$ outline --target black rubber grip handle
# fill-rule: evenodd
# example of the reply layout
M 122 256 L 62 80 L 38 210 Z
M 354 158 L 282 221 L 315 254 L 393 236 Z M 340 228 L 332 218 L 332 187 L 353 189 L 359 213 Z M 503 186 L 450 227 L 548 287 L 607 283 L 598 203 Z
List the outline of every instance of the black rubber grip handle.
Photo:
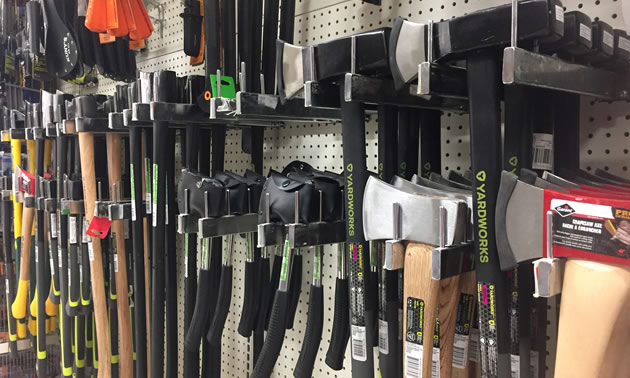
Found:
M 257 361 L 253 372 L 250 378 L 269 378 L 279 355 L 283 342 L 286 330 L 287 316 L 287 312 L 289 297 L 288 292 L 277 290 L 275 296 L 272 308 L 267 335 L 260 355 Z
M 230 307 L 232 292 L 232 288 L 233 266 L 222 266 L 221 279 L 219 289 L 219 295 L 217 301 L 216 309 L 207 335 L 207 339 L 211 346 L 216 346 L 221 345 L 222 334 Z
M 289 301 L 287 317 L 287 321 L 286 328 L 289 329 L 293 328 L 294 321 L 301 290 L 302 272 L 302 255 L 294 255 L 291 270 L 289 286 Z
M 341 370 L 343 367 L 343 362 L 347 345 L 349 340 L 350 334 L 349 301 L 348 280 L 337 278 L 335 288 L 335 309 L 330 342 L 325 361 L 328 366 L 334 370 Z
M 276 255 L 274 258 L 273 262 L 271 275 L 270 282 L 271 293 L 273 293 L 278 289 L 280 274 L 282 260 L 282 256 Z M 266 313 L 266 317 L 265 330 L 268 330 L 269 321 L 271 316 L 272 307 L 273 299 L 273 294 L 269 298 Z
M 202 336 L 206 327 L 208 320 L 208 316 L 210 308 L 210 303 L 207 299 L 207 291 L 210 287 L 210 271 L 202 269 L 199 272 L 199 276 L 195 303 L 195 307 L 189 328 L 184 341 L 185 350 L 192 351 L 199 351 Z
M 294 377 L 299 378 L 311 378 L 314 365 L 321 341 L 323 326 L 323 312 L 324 307 L 323 290 L 323 286 L 311 286 L 311 291 L 309 297 L 309 301 L 308 316 L 305 335 L 297 364 L 294 371 Z
M 72 317 L 78 315 L 81 307 L 80 296 L 80 280 L 79 273 L 78 250 L 78 244 L 69 244 L 69 264 L 70 268 L 68 284 L 68 301 L 65 305 L 65 308 L 68 315 Z
M 270 258 L 261 258 L 259 266 L 259 275 L 257 280 L 257 284 L 260 285 L 260 299 L 258 303 L 258 307 L 256 310 L 256 329 L 265 329 L 267 321 L 267 315 L 271 306 L 271 298 L 275 290 L 271 285 L 270 280 Z
M 256 296 L 256 288 L 260 283 L 256 283 L 256 264 L 253 262 L 246 262 L 245 265 L 244 292 L 243 305 L 238 328 L 238 332 L 242 337 L 250 337 L 254 327 L 257 311 L 255 298 Z

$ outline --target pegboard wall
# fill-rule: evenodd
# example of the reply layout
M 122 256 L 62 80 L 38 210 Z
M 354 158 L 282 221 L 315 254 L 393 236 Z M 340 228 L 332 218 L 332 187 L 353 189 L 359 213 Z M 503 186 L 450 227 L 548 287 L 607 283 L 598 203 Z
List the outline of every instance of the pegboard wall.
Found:
M 508 3 L 508 0 L 383 0 L 383 6 L 376 6 L 357 0 L 296 0 L 295 42 L 300 45 L 314 44 L 359 32 L 391 25 L 395 17 L 402 16 L 416 22 L 440 21 L 492 6 Z M 630 147 L 630 111 L 627 103 L 614 103 L 594 102 L 588 98 L 581 98 L 581 165 L 588 170 L 600 168 L 630 179 L 628 155 Z M 264 145 L 264 171 L 271 169 L 281 170 L 286 164 L 296 159 L 307 161 L 317 168 L 340 172 L 343 164 L 341 130 L 340 123 L 324 124 L 293 124 L 265 130 Z M 156 25 L 156 31 L 147 42 L 148 49 L 137 56 L 137 68 L 144 71 L 167 69 L 176 71 L 178 75 L 203 74 L 203 66 L 189 66 L 189 59 L 183 52 L 183 23 L 179 15 L 183 10 L 182 2 L 177 0 L 158 0 L 159 7 L 147 4 L 150 14 L 156 18 L 163 11 L 164 22 Z M 237 329 L 243 298 L 243 283 L 246 241 L 240 236 L 235 236 L 234 275 L 231 306 L 222 341 L 222 376 L 227 377 L 247 377 L 252 368 L 249 341 L 238 334 Z M 445 112 L 442 117 L 441 144 L 443 173 L 453 170 L 462 172 L 470 168 L 468 116 Z M 312 274 L 311 270 L 312 252 L 304 248 L 304 268 L 301 294 L 294 329 L 287 331 L 282 351 L 272 377 L 292 377 L 306 326 L 307 304 Z M 335 373 L 324 362 L 332 327 L 336 247 L 329 245 L 324 247 L 323 276 L 325 311 L 323 338 L 313 374 L 318 377 L 350 377 L 350 358 L 348 349 L 343 370 Z M 602 19 L 616 28 L 622 28 L 621 5 L 619 0 L 564 0 L 565 10 L 582 10 L 594 19 Z M 226 140 L 225 168 L 240 173 L 251 166 L 250 156 L 241 151 L 241 131 L 229 130 Z M 182 375 L 183 338 L 184 257 L 183 238 L 178 237 L 178 256 L 177 260 L 180 340 L 180 359 L 179 374 Z M 60 82 L 60 89 L 74 94 L 113 93 L 117 82 L 100 77 L 98 86 L 84 88 Z M 373 115 L 366 125 L 367 137 L 366 141 L 368 169 L 376 171 L 377 150 L 376 119 Z M 182 161 L 178 148 L 178 162 Z

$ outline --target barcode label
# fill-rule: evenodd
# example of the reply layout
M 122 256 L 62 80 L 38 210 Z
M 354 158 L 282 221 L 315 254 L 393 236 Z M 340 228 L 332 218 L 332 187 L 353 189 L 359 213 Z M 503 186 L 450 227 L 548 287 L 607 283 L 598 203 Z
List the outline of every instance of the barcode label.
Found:
M 434 347 L 432 351 L 432 365 L 431 372 L 432 378 L 440 378 L 440 351 L 439 347 Z
M 73 216 L 69 216 L 69 236 L 70 242 L 71 244 L 75 244 L 77 243 L 76 226 L 77 219 Z
M 94 261 L 94 255 L 93 246 L 91 240 L 90 242 L 89 240 L 88 245 L 89 260 L 90 262 Z
M 149 206 L 145 206 L 146 208 L 146 212 L 147 214 L 151 214 L 152 212 L 152 206 L 151 208 L 152 201 L 152 197 L 151 193 L 147 193 L 145 194 L 146 198 L 145 200 L 147 205 Z
M 531 372 L 530 376 L 533 378 L 538 378 L 539 376 L 539 356 L 538 351 L 530 351 L 530 364 Z
M 53 238 L 57 238 L 57 215 L 56 213 L 52 213 L 50 216 L 51 221 L 50 222 L 51 237 Z
M 59 244 L 58 251 L 58 267 L 61 268 L 62 266 L 62 257 L 61 244 Z
M 606 31 L 603 31 L 603 43 L 608 46 L 612 48 L 614 47 L 614 38 L 612 34 Z
M 52 253 L 50 253 L 49 260 L 50 264 L 51 274 L 53 277 L 55 274 L 55 267 Z
M 87 232 L 88 228 L 89 228 L 89 224 L 87 220 L 87 219 L 84 218 L 83 221 L 83 228 L 81 236 L 82 238 L 82 242 L 84 243 L 88 243 L 89 239 Z
M 382 354 L 389 354 L 388 341 L 388 322 L 383 320 L 378 319 L 379 327 L 379 352 Z
M 6 294 L 9 294 L 9 282 L 8 278 L 5 278 L 5 290 Z
M 366 328 L 364 327 L 352 325 L 351 328 L 351 335 L 352 343 L 351 347 L 352 353 L 352 359 L 359 361 L 367 361 Z
M 118 261 L 117 254 L 116 252 L 113 256 L 114 268 L 115 273 L 118 273 Z
M 79 266 L 79 283 L 82 284 L 83 282 L 83 271 L 81 263 Z
M 469 340 L 469 336 L 465 335 L 455 334 L 454 337 L 453 358 L 452 367 L 460 369 L 465 369 L 467 364 L 468 354 Z
M 479 330 L 477 329 L 472 329 L 469 342 L 469 348 L 470 352 L 469 355 L 469 360 L 475 362 L 479 362 Z
M 71 269 L 72 268 L 68 267 L 68 286 L 71 287 L 72 285 L 72 280 Z
M 168 217 L 168 207 L 169 209 L 168 202 L 165 206 L 165 224 L 167 225 L 169 224 Z
M 511 378 L 520 378 L 520 356 L 518 355 L 513 355 L 512 353 L 511 358 Z
M 627 39 L 620 36 L 618 39 L 618 47 L 626 51 L 629 51 L 630 53 L 630 40 Z
M 591 35 L 592 31 L 591 27 L 581 23 L 580 24 L 579 30 L 580 29 L 579 33 L 581 37 L 589 41 L 591 41 Z
M 39 245 L 35 244 L 35 262 L 38 263 L 39 255 L 38 250 L 38 246 Z
M 553 134 L 535 133 L 533 135 L 533 156 L 532 169 L 553 170 Z
M 561 6 L 555 5 L 555 10 L 556 14 L 555 17 L 558 22 L 564 23 L 564 10 Z
M 406 343 L 405 362 L 405 373 L 406 377 L 411 378 L 422 378 L 422 363 L 423 347 L 424 346 L 408 342 Z

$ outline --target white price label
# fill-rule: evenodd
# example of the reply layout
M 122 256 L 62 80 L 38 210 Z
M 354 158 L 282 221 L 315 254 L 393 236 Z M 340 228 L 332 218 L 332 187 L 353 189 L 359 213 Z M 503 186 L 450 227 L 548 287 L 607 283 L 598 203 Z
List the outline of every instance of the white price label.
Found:
M 57 214 L 55 213 L 51 213 L 50 217 L 51 219 L 50 223 L 51 235 L 52 238 L 57 238 L 57 230 L 58 226 L 57 219 Z
M 82 284 L 83 282 L 83 271 L 82 266 L 83 265 L 79 264 L 79 283 Z
M 165 224 L 167 225 L 169 224 L 168 215 L 169 208 L 168 203 L 165 206 Z
M 548 170 L 553 170 L 553 134 L 537 133 L 533 133 L 532 144 L 533 150 L 533 158 L 532 167 L 533 169 Z
M 579 32 L 580 36 L 585 39 L 589 41 L 591 41 L 592 35 L 592 31 L 591 27 L 584 24 L 580 23 Z
M 38 250 L 38 246 L 39 245 L 35 244 L 35 263 L 38 263 L 39 255 Z
M 423 346 L 409 342 L 407 341 L 405 351 L 405 376 L 409 378 L 422 378 L 422 366 Z
M 72 285 L 72 280 L 71 269 L 72 268 L 68 267 L 68 286 L 71 287 Z
M 58 249 L 58 267 L 61 268 L 62 266 L 62 251 L 61 244 L 59 244 Z
M 133 199 L 131 202 L 131 209 L 132 217 L 132 221 L 136 221 L 136 207 L 135 202 Z
M 155 201 L 152 205 L 153 208 L 152 213 L 152 225 L 153 227 L 157 227 L 157 204 Z
M 626 51 L 630 52 L 630 40 L 627 39 L 620 36 L 618 39 L 618 47 Z
M 380 319 L 378 321 L 379 341 L 378 339 L 379 352 L 382 354 L 389 354 L 388 335 L 388 322 Z
M 560 5 L 555 5 L 555 17 L 558 22 L 564 23 L 564 11 L 563 7 L 559 6 Z
M 116 252 L 113 256 L 114 268 L 114 272 L 117 273 L 118 273 L 118 259 L 117 254 Z
M 538 351 L 530 351 L 530 364 L 531 372 L 530 376 L 533 378 L 538 378 L 539 376 L 539 355 Z
M 89 228 L 89 224 L 87 220 L 87 219 L 84 218 L 83 221 L 83 228 L 81 238 L 82 236 L 82 242 L 84 243 L 88 243 L 89 239 L 87 232 L 88 228 Z
M 352 359 L 359 361 L 367 361 L 367 352 L 366 329 L 365 327 L 352 325 L 351 328 L 351 343 Z
M 89 260 L 90 262 L 94 261 L 94 255 L 93 246 L 91 241 L 88 241 L 88 248 Z
M 432 351 L 432 365 L 431 372 L 432 378 L 440 378 L 440 351 L 439 347 L 434 347 Z
M 152 197 L 151 193 L 146 193 L 145 195 L 146 199 L 145 199 L 147 207 L 145 205 L 147 214 L 151 214 L 152 212 L 152 206 L 151 208 L 152 201 Z
M 461 369 L 465 369 L 467 364 L 468 356 L 469 340 L 469 336 L 465 335 L 455 334 L 454 337 L 453 358 L 452 365 L 455 368 Z
M 77 217 L 73 216 L 68 217 L 69 223 L 69 242 L 72 244 L 76 244 L 78 240 L 77 239 L 76 227 L 77 221 Z
M 9 282 L 8 278 L 5 278 L 5 290 L 6 294 L 9 294 Z
M 49 260 L 51 272 L 51 275 L 54 276 L 55 274 L 55 267 L 52 253 L 50 253 Z
M 511 378 L 520 378 L 520 356 L 511 354 Z
M 607 31 L 604 30 L 603 33 L 602 40 L 604 44 L 611 48 L 615 47 L 614 46 L 614 38 L 612 34 Z

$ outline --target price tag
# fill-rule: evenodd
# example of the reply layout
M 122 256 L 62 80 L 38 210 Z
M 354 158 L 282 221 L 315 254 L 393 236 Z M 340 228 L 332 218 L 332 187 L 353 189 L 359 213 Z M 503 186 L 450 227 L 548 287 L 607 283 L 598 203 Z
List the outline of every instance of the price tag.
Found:
M 115 273 L 118 273 L 118 259 L 117 255 L 119 254 L 115 253 L 113 256 L 114 268 Z
M 130 40 L 129 43 L 129 49 L 132 50 L 137 50 L 145 48 L 146 44 L 144 39 L 140 39 L 142 40 Z
M 93 246 L 91 240 L 90 242 L 89 240 L 88 245 L 89 261 L 92 262 L 94 261 L 94 255 Z
M 77 232 L 76 234 L 77 228 L 76 226 L 77 220 L 76 216 L 71 216 L 68 218 L 69 222 L 69 241 L 72 245 L 77 243 Z
M 453 359 L 452 366 L 459 369 L 465 369 L 467 364 L 468 357 L 469 337 L 468 335 L 462 335 L 456 333 L 454 336 Z
M 518 355 L 511 354 L 511 378 L 520 378 L 520 356 Z
M 351 337 L 352 345 L 351 343 L 352 357 L 353 359 L 359 361 L 367 361 L 366 331 L 366 327 L 351 325 Z
M 388 322 L 380 319 L 378 321 L 379 326 L 378 331 L 379 329 L 379 352 L 383 354 L 389 354 L 388 335 Z
M 116 41 L 116 37 L 108 34 L 106 33 L 99 33 L 99 40 L 100 44 L 102 44 L 111 43 Z

